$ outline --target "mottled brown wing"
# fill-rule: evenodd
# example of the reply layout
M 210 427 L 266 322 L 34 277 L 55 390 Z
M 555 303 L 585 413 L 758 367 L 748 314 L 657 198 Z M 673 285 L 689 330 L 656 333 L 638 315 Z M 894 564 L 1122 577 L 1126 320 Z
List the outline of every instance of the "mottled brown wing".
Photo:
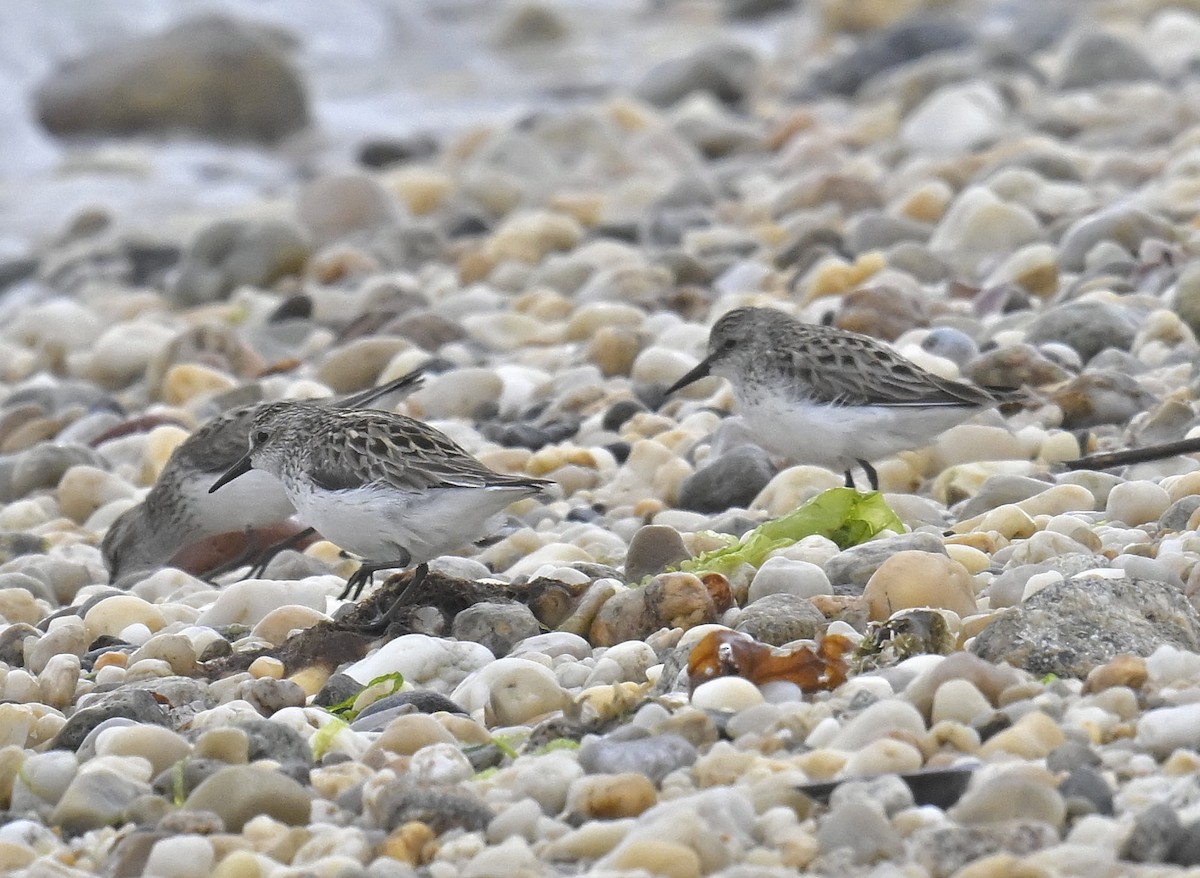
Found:
M 218 474 L 227 470 L 249 451 L 249 431 L 258 406 L 252 405 L 233 409 L 208 420 L 189 436 L 174 452 L 168 462 L 159 480 L 178 469 Z
M 377 414 L 369 418 L 358 412 L 354 426 L 346 427 L 334 453 L 313 459 L 310 476 L 316 484 L 330 490 L 344 490 L 372 484 L 416 492 L 435 487 L 483 488 L 491 486 L 534 487 L 546 484 L 540 480 L 497 473 L 489 469 L 442 433 L 418 421 L 397 415 Z
M 925 370 L 871 338 L 853 333 L 838 332 L 835 344 L 808 345 L 790 352 L 790 367 L 799 383 L 808 388 L 810 400 L 837 405 L 914 406 L 988 406 L 996 401 L 991 395 L 972 385 L 939 377 Z

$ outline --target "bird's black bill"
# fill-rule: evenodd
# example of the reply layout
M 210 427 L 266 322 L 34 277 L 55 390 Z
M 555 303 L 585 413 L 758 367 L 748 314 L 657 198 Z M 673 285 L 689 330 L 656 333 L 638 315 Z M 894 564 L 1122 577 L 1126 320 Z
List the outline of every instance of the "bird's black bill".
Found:
M 666 390 L 665 393 L 669 395 L 709 375 L 710 373 L 710 361 L 706 358 Z
M 226 484 L 243 475 L 253 469 L 250 454 L 244 456 L 221 476 L 217 479 L 209 489 L 208 493 L 213 493 Z

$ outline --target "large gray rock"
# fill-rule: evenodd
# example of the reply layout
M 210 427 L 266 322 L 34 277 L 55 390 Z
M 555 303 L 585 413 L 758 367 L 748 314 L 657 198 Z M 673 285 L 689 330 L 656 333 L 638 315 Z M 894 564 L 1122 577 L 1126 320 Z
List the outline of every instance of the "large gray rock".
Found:
M 760 64 L 759 59 L 753 51 L 743 46 L 727 44 L 717 44 L 701 48 L 682 58 L 665 61 L 650 69 L 635 88 L 636 96 L 659 107 L 671 106 L 694 92 L 707 92 L 724 103 L 732 105 L 740 104 L 748 95 L 757 80 Z
M 746 508 L 773 477 L 775 470 L 765 452 L 755 446 L 744 445 L 733 448 L 687 478 L 681 485 L 678 502 L 680 508 L 702 513 L 723 512 L 732 507 Z
M 57 136 L 168 134 L 184 132 L 219 140 L 275 142 L 309 125 L 309 113 L 303 83 L 281 50 L 279 33 L 225 16 L 214 15 L 193 19 L 157 35 L 135 38 L 100 49 L 67 65 L 49 76 L 38 88 L 34 98 L 39 122 Z
M 1131 578 L 1083 578 L 1065 580 L 1044 588 L 1001 616 L 976 637 L 971 650 L 989 662 L 1005 662 L 1041 677 L 1047 674 L 1083 678 L 1095 667 L 1123 653 L 1147 656 L 1160 646 L 1169 645 L 1188 652 L 1200 652 L 1200 617 L 1181 589 L 1162 582 Z
M 1103 83 L 1122 82 L 1159 79 L 1159 75 L 1152 63 L 1140 49 L 1119 35 L 1105 32 L 1097 32 L 1083 35 L 1068 50 L 1058 77 L 1058 85 L 1064 89 L 1092 89 Z
M 224 299 L 236 288 L 243 285 L 267 287 L 282 277 L 301 272 L 309 256 L 309 246 L 300 230 L 293 224 L 278 220 L 231 219 L 214 222 L 200 231 L 186 251 L 175 283 L 167 290 L 170 301 L 180 307 L 190 307 Z

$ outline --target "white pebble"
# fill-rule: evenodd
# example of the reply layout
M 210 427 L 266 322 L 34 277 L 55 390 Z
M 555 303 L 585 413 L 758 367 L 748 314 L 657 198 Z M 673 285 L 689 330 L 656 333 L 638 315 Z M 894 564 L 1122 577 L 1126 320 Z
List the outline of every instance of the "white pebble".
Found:
M 697 687 L 691 697 L 691 704 L 699 709 L 737 712 L 764 703 L 763 695 L 755 685 L 745 678 L 733 676 L 723 676 L 706 682 Z

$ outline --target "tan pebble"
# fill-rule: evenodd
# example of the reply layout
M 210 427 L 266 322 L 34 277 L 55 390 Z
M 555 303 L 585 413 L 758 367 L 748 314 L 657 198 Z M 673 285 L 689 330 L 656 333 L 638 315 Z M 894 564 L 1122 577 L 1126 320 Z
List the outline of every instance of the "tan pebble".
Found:
M 219 861 L 216 866 L 209 874 L 209 878 L 264 878 L 277 866 L 277 862 L 264 855 L 255 853 L 248 850 L 238 849 L 231 851 L 223 857 L 217 854 Z
M 991 564 L 991 560 L 988 554 L 978 549 L 968 545 L 952 543 L 947 541 L 945 548 L 948 556 L 962 565 L 972 575 L 986 570 Z
M 642 342 L 637 332 L 629 328 L 605 326 L 599 329 L 589 342 L 584 352 L 584 358 L 598 368 L 606 378 L 629 375 L 641 350 Z
M 1001 610 L 983 612 L 968 616 L 962 619 L 959 633 L 958 644 L 960 648 L 971 638 L 976 636 L 999 617 Z
M 922 748 L 928 757 L 947 750 L 959 753 L 970 754 L 977 753 L 981 745 L 980 735 L 976 730 L 960 722 L 946 720 L 933 724 L 922 743 Z
M 1157 484 L 1147 481 L 1132 481 L 1115 485 L 1107 497 L 1106 512 L 1111 519 L 1132 526 L 1144 524 L 1158 519 L 1171 503 L 1168 492 Z
M 1051 465 L 1080 457 L 1082 453 L 1079 443 L 1074 435 L 1065 431 L 1056 431 L 1048 435 L 1042 443 L 1038 453 L 1038 459 L 1042 462 Z
M 1041 682 L 1034 680 L 1023 680 L 1004 687 L 994 698 L 994 703 L 1000 708 L 1016 702 L 1034 698 L 1042 693 L 1044 686 Z
M 102 654 L 98 657 L 94 665 L 94 670 L 97 671 L 110 666 L 121 668 L 127 667 L 129 659 L 129 654 L 124 652 L 116 651 L 110 651 Z
M 555 210 L 570 216 L 586 227 L 592 227 L 599 223 L 603 217 L 603 213 L 608 200 L 602 193 L 594 192 L 558 192 L 551 195 L 547 202 L 547 206 Z
M 828 257 L 817 264 L 804 279 L 805 301 L 825 296 L 842 294 L 856 287 L 885 268 L 886 264 L 884 256 L 875 250 L 861 255 L 852 263 L 848 263 L 836 257 Z
M 1055 778 L 1046 770 L 1030 766 L 1019 766 L 999 773 L 971 786 L 963 797 L 946 813 L 954 820 L 969 825 L 1000 823 L 1012 820 L 1032 820 L 1044 822 L 1056 827 L 1060 827 L 1066 815 L 1065 802 L 1057 790 Z
M 247 671 L 255 678 L 283 679 L 285 672 L 284 663 L 277 658 L 270 656 L 260 656 L 253 661 Z
M 348 393 L 372 386 L 382 371 L 398 353 L 412 346 L 411 342 L 402 338 L 386 336 L 375 336 L 353 340 L 332 350 L 317 366 L 314 377 L 337 393 Z
M 992 705 L 973 683 L 964 679 L 951 679 L 941 684 L 934 695 L 930 718 L 932 724 L 948 720 L 968 724 L 979 716 L 990 715 L 993 711 Z
M 716 622 L 717 612 L 712 596 L 702 580 L 692 573 L 660 573 L 640 590 L 644 592 L 646 609 L 658 623 L 653 627 L 681 628 L 688 629 L 698 625 Z
M 566 326 L 564 335 L 566 341 L 585 341 L 591 339 L 604 327 L 620 327 L 634 330 L 645 322 L 646 316 L 642 310 L 631 305 L 615 302 L 594 302 L 579 307 L 571 316 Z
M 1187 497 L 1200 494 L 1200 469 L 1186 474 L 1163 479 L 1162 485 L 1167 491 L 1171 503 Z
M 0 874 L 11 875 L 28 866 L 39 856 L 38 852 L 28 845 L 5 841 L 0 843 Z
M 132 487 L 116 476 L 101 469 L 85 465 L 72 466 L 65 472 L 57 487 L 60 508 L 62 513 L 77 523 L 83 523 L 100 507 L 115 500 L 134 497 L 135 493 Z
M 1011 854 L 999 853 L 984 856 L 971 862 L 954 872 L 954 878 L 1058 878 L 1059 873 L 1048 868 L 1034 863 L 1029 863 Z
M 622 845 L 613 853 L 608 864 L 615 869 L 641 870 L 665 878 L 698 878 L 702 874 L 700 858 L 692 848 L 673 841 L 645 839 L 631 841 Z
M 1051 750 L 1065 742 L 1065 735 L 1057 723 L 1048 716 L 1040 712 L 1031 712 L 1022 717 L 1012 726 L 992 736 L 981 747 L 981 755 L 985 758 L 1002 753 L 1015 755 L 1027 759 L 1035 759 L 1044 758 Z
M 532 454 L 524 464 L 523 469 L 531 475 L 536 476 L 541 476 L 568 465 L 573 465 L 596 469 L 599 463 L 590 450 L 574 446 L 555 445 L 550 446 Z
M 122 594 L 106 598 L 95 605 L 89 610 L 83 619 L 91 641 L 104 635 L 115 636 L 132 624 L 143 624 L 153 632 L 163 627 L 165 620 L 159 609 L 143 599 L 131 594 Z
M 166 373 L 162 389 L 162 400 L 171 405 L 182 405 L 199 397 L 216 395 L 232 389 L 237 386 L 237 381 L 231 376 L 218 370 L 196 363 L 183 363 L 172 366 Z
M 917 747 L 905 742 L 888 738 L 882 738 L 871 742 L 851 753 L 842 770 L 843 777 L 855 777 L 889 773 L 901 773 L 915 771 L 921 767 L 923 760 L 921 752 Z
M 978 523 L 978 530 L 993 531 L 1005 538 L 1010 540 L 1019 539 L 1027 539 L 1037 532 L 1037 526 L 1032 517 L 1024 510 L 1013 504 L 1006 504 L 986 513 Z
M 249 737 L 244 730 L 236 728 L 219 728 L 203 731 L 195 741 L 195 755 L 199 758 L 208 758 L 231 764 L 244 764 L 248 762 L 249 754 Z
M 155 634 L 128 658 L 131 664 L 146 658 L 159 659 L 167 662 L 177 674 L 188 676 L 194 674 L 196 669 L 197 656 L 191 640 L 182 634 Z
M 773 517 L 783 516 L 822 492 L 842 485 L 842 479 L 830 470 L 820 467 L 801 465 L 787 468 L 776 474 L 752 502 L 750 508 L 754 510 L 763 510 Z
M 387 836 L 383 843 L 382 852 L 384 856 L 414 865 L 421 865 L 429 861 L 436 852 L 436 835 L 427 824 L 417 821 L 411 821 L 404 824 Z
M 1006 428 L 979 424 L 962 424 L 951 428 L 940 436 L 934 446 L 933 466 L 939 471 L 959 464 L 989 460 L 1002 460 L 1019 459 L 1025 455 L 1017 437 Z
M 330 675 L 329 668 L 322 666 L 312 666 L 298 670 L 287 678 L 297 684 L 308 698 L 316 695 L 329 679 Z
M 437 713 L 432 716 L 459 742 L 469 745 L 478 745 L 490 743 L 492 739 L 487 729 L 470 718 L 446 713 Z
M 16 780 L 20 775 L 20 770 L 28 754 L 24 750 L 25 736 L 22 734 L 20 743 L 12 744 L 2 739 L 4 735 L 0 734 L 0 805 L 6 809 L 11 807 L 12 792 Z M 12 707 L 12 705 L 3 705 L 2 707 Z
M 1031 516 L 1044 515 L 1058 515 L 1070 512 L 1091 511 L 1095 509 L 1095 499 L 1091 492 L 1079 485 L 1067 483 L 1054 486 L 1020 502 L 1015 505 Z
M 486 253 L 496 261 L 508 260 L 536 264 L 551 252 L 569 250 L 577 246 L 584 233 L 584 229 L 577 220 L 564 214 L 547 211 L 528 211 L 513 215 L 502 224 L 485 244 Z
M 1145 659 L 1139 656 L 1124 654 L 1116 657 L 1102 665 L 1095 667 L 1089 672 L 1083 689 L 1084 693 L 1100 692 L 1113 687 L 1126 687 L 1133 690 L 1140 690 L 1145 684 L 1148 678 L 1148 672 Z
M 100 756 L 136 756 L 147 760 L 151 763 L 155 776 L 191 754 L 192 746 L 183 736 L 167 728 L 150 724 L 107 729 L 100 733 L 95 742 L 96 753 Z
M 824 781 L 833 779 L 844 768 L 849 754 L 842 751 L 823 748 L 819 748 L 806 753 L 798 755 L 795 760 L 797 766 L 814 781 Z
M 753 683 L 744 678 L 736 676 L 723 676 L 704 682 L 693 691 L 690 701 L 697 709 L 736 712 L 765 702 L 762 693 Z
M 993 555 L 1002 545 L 995 534 L 979 531 L 969 533 L 955 534 L 945 538 L 945 546 L 957 545 L 969 547 L 977 550 L 988 556 Z
M 426 216 L 435 212 L 443 205 L 455 188 L 455 182 L 448 174 L 429 168 L 413 167 L 404 168 L 388 173 L 382 181 L 384 186 L 396 195 L 414 216 Z
M 14 587 L 0 590 L 0 618 L 11 624 L 21 623 L 36 624 L 46 614 L 42 610 L 32 592 L 24 588 Z
M 297 629 L 307 629 L 318 623 L 330 619 L 327 615 L 311 608 L 297 605 L 287 605 L 268 612 L 252 629 L 252 635 L 276 646 L 282 645 L 289 635 Z
M 1161 764 L 1161 770 L 1164 775 L 1171 777 L 1193 776 L 1200 768 L 1200 754 L 1182 749 L 1177 749 Z
M 549 860 L 595 860 L 609 853 L 625 838 L 629 831 L 632 820 L 622 821 L 590 821 L 577 829 L 546 841 L 542 854 Z
M 380 750 L 402 755 L 411 755 L 423 747 L 436 743 L 455 743 L 454 737 L 436 720 L 426 714 L 412 714 L 399 716 L 387 725 L 379 736 L 372 744 L 368 752 Z
M 514 660 L 515 663 L 496 674 L 492 679 L 490 694 L 485 715 L 499 725 L 522 725 L 547 714 L 562 710 L 571 702 L 568 695 L 558 684 L 553 672 L 543 666 L 530 662 Z
M 917 221 L 930 224 L 939 222 L 954 196 L 954 191 L 943 180 L 933 180 L 923 184 L 905 197 L 900 203 L 899 209 L 901 214 Z
M 646 776 L 637 773 L 590 775 L 572 781 L 567 800 L 567 812 L 591 819 L 608 820 L 638 816 L 657 802 L 657 792 L 654 785 Z
M 898 610 L 919 607 L 947 608 L 963 617 L 976 612 L 976 602 L 970 575 L 962 564 L 944 555 L 913 550 L 896 553 L 885 560 L 870 578 L 864 591 L 870 618 L 874 621 L 884 621 Z
M 163 425 L 152 430 L 147 437 L 142 465 L 141 484 L 150 485 L 156 481 L 174 450 L 189 437 L 188 431 L 175 425 Z
M 160 659 L 142 659 L 136 662 L 131 663 L 125 674 L 125 680 L 129 682 L 174 676 L 174 671 L 169 663 Z

